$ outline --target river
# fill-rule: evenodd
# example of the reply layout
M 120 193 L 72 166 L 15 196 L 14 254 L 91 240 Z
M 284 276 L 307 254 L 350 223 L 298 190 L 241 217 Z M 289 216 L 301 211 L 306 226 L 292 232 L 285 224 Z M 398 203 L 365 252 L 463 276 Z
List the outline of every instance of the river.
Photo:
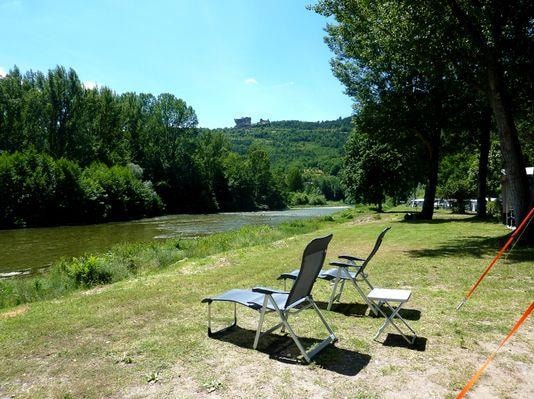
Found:
M 330 207 L 298 208 L 280 211 L 245 212 L 191 215 L 187 214 L 169 215 L 132 221 L 78 226 L 66 226 L 9 230 L 0 230 L 0 278 L 20 274 L 28 274 L 49 266 L 54 262 L 63 257 L 79 256 L 85 253 L 94 253 L 104 251 L 119 243 L 158 240 L 180 236 L 191 237 L 236 229 L 246 225 L 256 225 L 267 224 L 273 226 L 285 221 L 328 215 L 348 207 Z

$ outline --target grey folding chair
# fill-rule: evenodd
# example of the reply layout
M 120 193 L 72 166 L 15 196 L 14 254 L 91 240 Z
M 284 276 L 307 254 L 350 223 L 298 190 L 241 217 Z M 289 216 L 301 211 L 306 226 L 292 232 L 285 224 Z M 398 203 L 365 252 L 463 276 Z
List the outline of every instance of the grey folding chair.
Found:
M 340 300 L 346 281 L 350 281 L 364 301 L 371 309 L 375 315 L 379 314 L 377 306 L 380 306 L 369 299 L 358 283 L 364 281 L 371 291 L 374 288 L 368 279 L 368 275 L 365 271 L 366 267 L 378 250 L 386 233 L 392 227 L 386 227 L 379 235 L 371 252 L 366 258 L 361 258 L 350 255 L 341 255 L 337 258 L 343 259 L 347 262 L 334 261 L 329 264 L 336 267 L 319 272 L 318 278 L 332 282 L 332 290 L 327 308 L 330 311 L 334 302 Z M 277 278 L 280 280 L 296 280 L 300 272 L 298 268 L 289 273 L 282 274 Z
M 308 363 L 320 351 L 331 343 L 336 342 L 337 338 L 312 298 L 311 291 L 324 262 L 328 245 L 332 238 L 332 234 L 312 240 L 305 248 L 303 255 L 299 274 L 289 292 L 261 287 L 256 287 L 251 290 L 239 289 L 232 289 L 217 296 L 205 298 L 201 301 L 208 304 L 208 335 L 212 337 L 211 322 L 211 305 L 213 301 L 234 302 L 234 319 L 233 324 L 217 332 L 220 332 L 237 325 L 237 317 L 236 304 L 240 304 L 259 312 L 259 319 L 253 346 L 255 350 L 261 337 L 278 329 L 287 330 L 304 358 Z M 330 335 L 307 352 L 288 321 L 288 317 L 310 307 L 314 309 Z M 265 313 L 277 312 L 280 322 L 263 333 L 261 332 Z

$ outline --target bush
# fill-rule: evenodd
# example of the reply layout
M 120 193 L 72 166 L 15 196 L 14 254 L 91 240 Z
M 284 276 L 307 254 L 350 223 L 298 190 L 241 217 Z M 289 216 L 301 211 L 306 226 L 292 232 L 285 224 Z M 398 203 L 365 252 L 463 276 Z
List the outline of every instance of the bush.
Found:
M 294 206 L 304 205 L 309 204 L 309 202 L 308 195 L 304 193 L 300 192 L 292 192 L 294 193 L 290 193 L 290 204 Z
M 73 262 L 64 263 L 63 266 L 67 276 L 75 281 L 76 286 L 81 286 L 90 287 L 95 285 L 111 283 L 112 279 L 112 273 L 106 263 L 94 256 L 87 256 L 89 257 L 76 258 L 71 261 Z
M 323 195 L 315 194 L 309 194 L 308 196 L 309 204 L 312 205 L 325 205 L 326 203 L 326 199 Z
M 143 182 L 137 177 L 138 171 L 131 167 L 116 166 L 108 167 L 102 164 L 96 164 L 83 170 L 75 163 L 66 159 L 55 160 L 50 156 L 32 151 L 10 154 L 0 153 L 0 227 L 17 227 L 92 222 L 142 217 L 158 214 L 163 210 L 163 204 L 153 189 L 150 182 Z
M 45 224 L 56 224 L 69 220 L 72 216 L 71 212 L 78 209 L 80 201 L 79 177 L 80 173 L 79 167 L 74 163 L 65 159 L 55 160 L 46 154 L 39 154 L 33 151 L 10 154 L 4 153 L 0 155 L 0 209 L 0 226 L 11 227 Z
M 488 201 L 486 206 L 487 206 L 486 210 L 487 214 L 487 216 L 493 218 L 497 220 L 501 220 L 501 205 L 500 201 L 496 200 L 494 201 Z

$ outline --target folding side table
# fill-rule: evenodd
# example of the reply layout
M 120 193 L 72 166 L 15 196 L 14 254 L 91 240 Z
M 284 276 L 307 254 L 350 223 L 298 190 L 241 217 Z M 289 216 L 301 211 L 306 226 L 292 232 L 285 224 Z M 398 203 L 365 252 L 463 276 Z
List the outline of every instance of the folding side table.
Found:
M 369 300 L 377 304 L 376 308 L 386 319 L 383 325 L 379 329 L 373 339 L 376 340 L 384 330 L 388 324 L 392 324 L 402 336 L 409 344 L 413 344 L 417 336 L 415 332 L 401 316 L 399 312 L 402 307 L 411 298 L 411 290 L 399 289 L 394 289 L 374 288 L 367 296 Z M 399 319 L 411 332 L 413 335 L 410 340 L 403 331 L 399 328 L 395 322 L 395 318 Z M 389 318 L 381 308 L 380 304 L 385 304 L 391 311 Z M 392 304 L 396 304 L 395 308 Z

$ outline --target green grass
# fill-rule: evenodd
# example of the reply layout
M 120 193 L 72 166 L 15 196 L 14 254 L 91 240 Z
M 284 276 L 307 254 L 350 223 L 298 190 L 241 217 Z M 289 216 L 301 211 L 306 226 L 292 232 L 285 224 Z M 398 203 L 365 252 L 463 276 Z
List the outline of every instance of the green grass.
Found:
M 533 297 L 532 271 L 533 249 L 515 249 L 511 256 L 497 265 L 460 312 L 453 310 L 497 251 L 499 238 L 508 233 L 500 225 L 442 213 L 432 222 L 403 223 L 402 214 L 390 213 L 374 215 L 362 211 L 337 215 L 332 222 L 326 219 L 286 224 L 279 229 L 253 228 L 192 240 L 182 240 L 159 246 L 120 247 L 106 255 L 135 261 L 137 271 L 114 283 L 85 289 L 81 286 L 53 299 L 38 301 L 4 309 L 0 317 L 0 397 L 165 397 L 326 397 L 387 398 L 397 392 L 405 397 L 453 397 L 528 306 Z M 206 334 L 206 305 L 200 302 L 202 298 L 233 288 L 260 285 L 282 287 L 276 279 L 279 273 L 297 268 L 304 246 L 314 237 L 333 232 L 334 238 L 329 247 L 329 259 L 340 253 L 367 255 L 377 235 L 386 226 L 392 226 L 369 269 L 370 280 L 377 286 L 412 289 L 414 295 L 406 308 L 421 316 L 409 321 L 424 343 L 424 351 L 395 346 L 386 346 L 371 340 L 383 320 L 358 314 L 362 300 L 349 288 L 341 298 L 344 305 L 324 312 L 339 338 L 335 346 L 327 348 L 308 366 L 280 361 L 280 352 L 295 354 L 294 347 L 277 335 L 266 337 L 256 352 L 251 348 L 257 313 L 244 308 L 238 308 L 240 330 L 220 338 L 211 340 Z M 510 351 L 503 351 L 495 358 L 505 363 L 507 378 L 495 379 L 482 377 L 480 384 L 521 396 L 525 380 L 520 371 L 531 366 L 534 341 L 527 323 L 511 341 Z M 294 318 L 298 335 L 309 339 L 324 337 L 325 333 L 311 312 L 304 312 Z M 327 302 L 330 286 L 320 280 L 314 287 L 314 298 L 320 302 Z M 231 315 L 231 306 L 216 303 L 213 312 L 222 323 Z M 499 371 L 490 367 L 486 374 Z

